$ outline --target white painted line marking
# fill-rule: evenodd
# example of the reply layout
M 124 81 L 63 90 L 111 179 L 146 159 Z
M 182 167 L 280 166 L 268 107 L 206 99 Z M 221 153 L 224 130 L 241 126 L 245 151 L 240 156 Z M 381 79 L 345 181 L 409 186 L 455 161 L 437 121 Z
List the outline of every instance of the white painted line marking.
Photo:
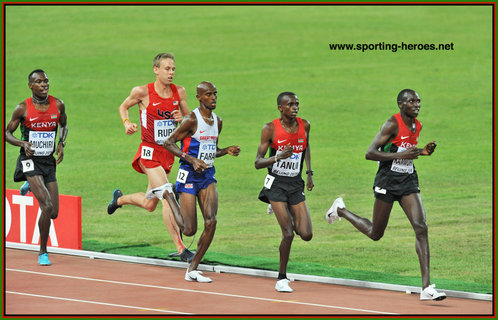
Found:
M 186 289 L 170 287 L 142 284 L 109 280 L 73 276 L 38 272 L 26 270 L 5 268 L 7 271 L 20 272 L 34 274 L 57 277 L 75 279 L 80 280 L 101 282 L 115 284 L 133 286 L 159 289 L 177 291 L 214 295 L 238 298 L 244 299 L 257 300 L 272 302 L 276 302 L 309 306 L 353 311 L 380 314 L 389 314 L 393 315 L 397 313 L 394 313 L 363 309 L 343 307 L 338 306 L 318 304 L 294 301 L 267 298 L 248 296 L 233 294 L 222 293 L 198 290 Z
M 6 291 L 7 294 L 13 294 L 27 296 L 42 298 L 59 300 L 75 302 L 101 305 L 108 306 L 125 308 L 132 309 L 136 309 L 144 311 L 153 311 L 165 313 L 182 314 L 187 315 L 191 315 L 191 313 L 185 313 L 176 311 L 172 311 L 161 309 L 156 309 L 143 307 L 139 307 L 126 305 L 108 303 L 85 300 L 58 297 L 43 295 L 25 293 L 10 291 Z

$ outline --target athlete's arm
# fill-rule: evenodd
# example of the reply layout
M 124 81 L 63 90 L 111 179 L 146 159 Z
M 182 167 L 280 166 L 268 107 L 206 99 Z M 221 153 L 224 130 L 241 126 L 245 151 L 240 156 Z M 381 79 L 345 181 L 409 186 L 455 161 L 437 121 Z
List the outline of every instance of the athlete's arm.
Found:
M 58 164 L 62 162 L 64 156 L 64 152 L 63 149 L 65 145 L 65 141 L 67 136 L 68 131 L 67 122 L 67 115 L 65 112 L 65 105 L 63 101 L 59 99 L 56 99 L 57 106 L 59 110 L 60 115 L 59 120 L 60 129 L 59 134 L 59 142 L 57 146 L 56 155 L 57 157 L 56 164 Z
M 163 145 L 165 149 L 175 156 L 183 159 L 192 165 L 195 171 L 201 172 L 208 168 L 204 161 L 201 160 L 184 153 L 178 146 L 176 143 L 184 139 L 193 135 L 197 129 L 197 120 L 195 114 L 192 112 L 186 116 L 180 124 L 165 141 Z
M 129 96 L 127 97 L 119 107 L 119 113 L 123 124 L 125 129 L 125 134 L 131 135 L 138 131 L 138 127 L 136 123 L 132 123 L 129 119 L 129 114 L 128 109 L 132 107 L 137 104 L 141 104 L 145 105 L 144 100 L 148 95 L 147 86 L 137 86 L 132 89 Z
M 274 137 L 275 128 L 274 127 L 273 122 L 269 122 L 263 126 L 261 136 L 261 140 L 257 150 L 257 155 L 255 161 L 255 168 L 257 169 L 266 168 L 270 166 L 277 161 L 276 156 L 265 158 L 265 156 L 269 148 Z
M 303 121 L 305 129 L 307 142 L 307 146 L 305 154 L 305 161 L 307 169 L 307 183 L 306 181 L 307 190 L 310 191 L 313 189 L 314 185 L 313 178 L 312 179 L 313 173 L 311 166 L 310 145 L 309 140 L 310 126 L 310 122 L 304 119 L 303 120 Z
M 216 142 L 217 151 L 216 153 L 216 157 L 220 157 L 229 154 L 233 156 L 238 156 L 240 153 L 240 146 L 231 146 L 221 149 L 218 147 L 218 143 L 219 139 Z M 218 136 L 220 136 L 222 129 L 222 120 L 221 118 L 217 116 L 218 126 Z
M 5 130 L 5 140 L 12 145 L 17 146 L 24 148 L 26 156 L 31 157 L 34 153 L 34 149 L 32 149 L 32 144 L 27 141 L 23 141 L 16 138 L 13 134 L 17 129 L 21 121 L 26 117 L 27 113 L 27 107 L 24 101 L 15 108 L 11 118 Z
M 379 150 L 380 147 L 386 145 L 390 141 L 391 141 L 397 136 L 399 128 L 396 120 L 393 115 L 391 118 L 384 123 L 380 131 L 376 135 L 367 150 L 365 156 L 366 160 L 381 161 L 388 161 L 396 159 L 416 159 L 420 155 L 420 151 L 416 147 L 410 148 L 402 152 L 394 153 L 384 152 Z
M 435 141 L 434 140 L 430 142 L 422 149 L 419 149 L 420 155 L 425 156 L 429 156 L 434 152 L 437 145 Z
M 181 86 L 177 86 L 177 88 L 180 100 L 179 103 L 179 110 L 174 110 L 172 113 L 174 120 L 178 123 L 182 121 L 184 116 L 185 116 L 190 113 L 187 103 L 187 97 L 185 89 Z

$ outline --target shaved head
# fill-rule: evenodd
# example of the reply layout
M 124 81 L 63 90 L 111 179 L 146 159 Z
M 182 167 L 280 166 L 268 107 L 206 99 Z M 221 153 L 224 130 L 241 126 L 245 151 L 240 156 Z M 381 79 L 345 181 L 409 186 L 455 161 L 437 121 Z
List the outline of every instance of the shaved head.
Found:
M 215 85 L 211 82 L 207 81 L 202 81 L 197 87 L 197 95 L 201 95 L 206 91 L 212 90 L 216 90 L 216 89 Z

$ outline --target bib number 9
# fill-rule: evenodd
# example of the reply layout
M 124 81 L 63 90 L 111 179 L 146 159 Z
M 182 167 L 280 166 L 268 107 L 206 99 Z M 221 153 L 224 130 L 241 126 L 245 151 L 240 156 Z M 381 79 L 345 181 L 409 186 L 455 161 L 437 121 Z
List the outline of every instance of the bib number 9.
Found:
M 32 159 L 27 159 L 29 160 L 25 160 L 21 161 L 23 169 L 23 173 L 27 172 L 34 171 L 34 164 Z

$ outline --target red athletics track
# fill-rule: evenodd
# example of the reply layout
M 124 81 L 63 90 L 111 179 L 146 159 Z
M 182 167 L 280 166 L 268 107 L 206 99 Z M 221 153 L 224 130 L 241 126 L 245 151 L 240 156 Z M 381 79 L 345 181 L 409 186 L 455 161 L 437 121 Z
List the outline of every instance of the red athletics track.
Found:
M 185 269 L 97 259 L 50 253 L 52 265 L 43 267 L 36 264 L 37 252 L 5 248 L 5 300 L 4 316 L 35 315 L 175 315 L 306 315 L 375 315 L 379 316 L 392 314 L 421 315 L 493 315 L 493 302 L 449 297 L 441 302 L 419 301 L 419 294 L 408 294 L 397 292 L 300 281 L 291 282 L 294 293 L 279 293 L 274 290 L 275 279 L 226 273 L 203 272 L 212 279 L 213 283 L 197 283 L 184 281 Z

